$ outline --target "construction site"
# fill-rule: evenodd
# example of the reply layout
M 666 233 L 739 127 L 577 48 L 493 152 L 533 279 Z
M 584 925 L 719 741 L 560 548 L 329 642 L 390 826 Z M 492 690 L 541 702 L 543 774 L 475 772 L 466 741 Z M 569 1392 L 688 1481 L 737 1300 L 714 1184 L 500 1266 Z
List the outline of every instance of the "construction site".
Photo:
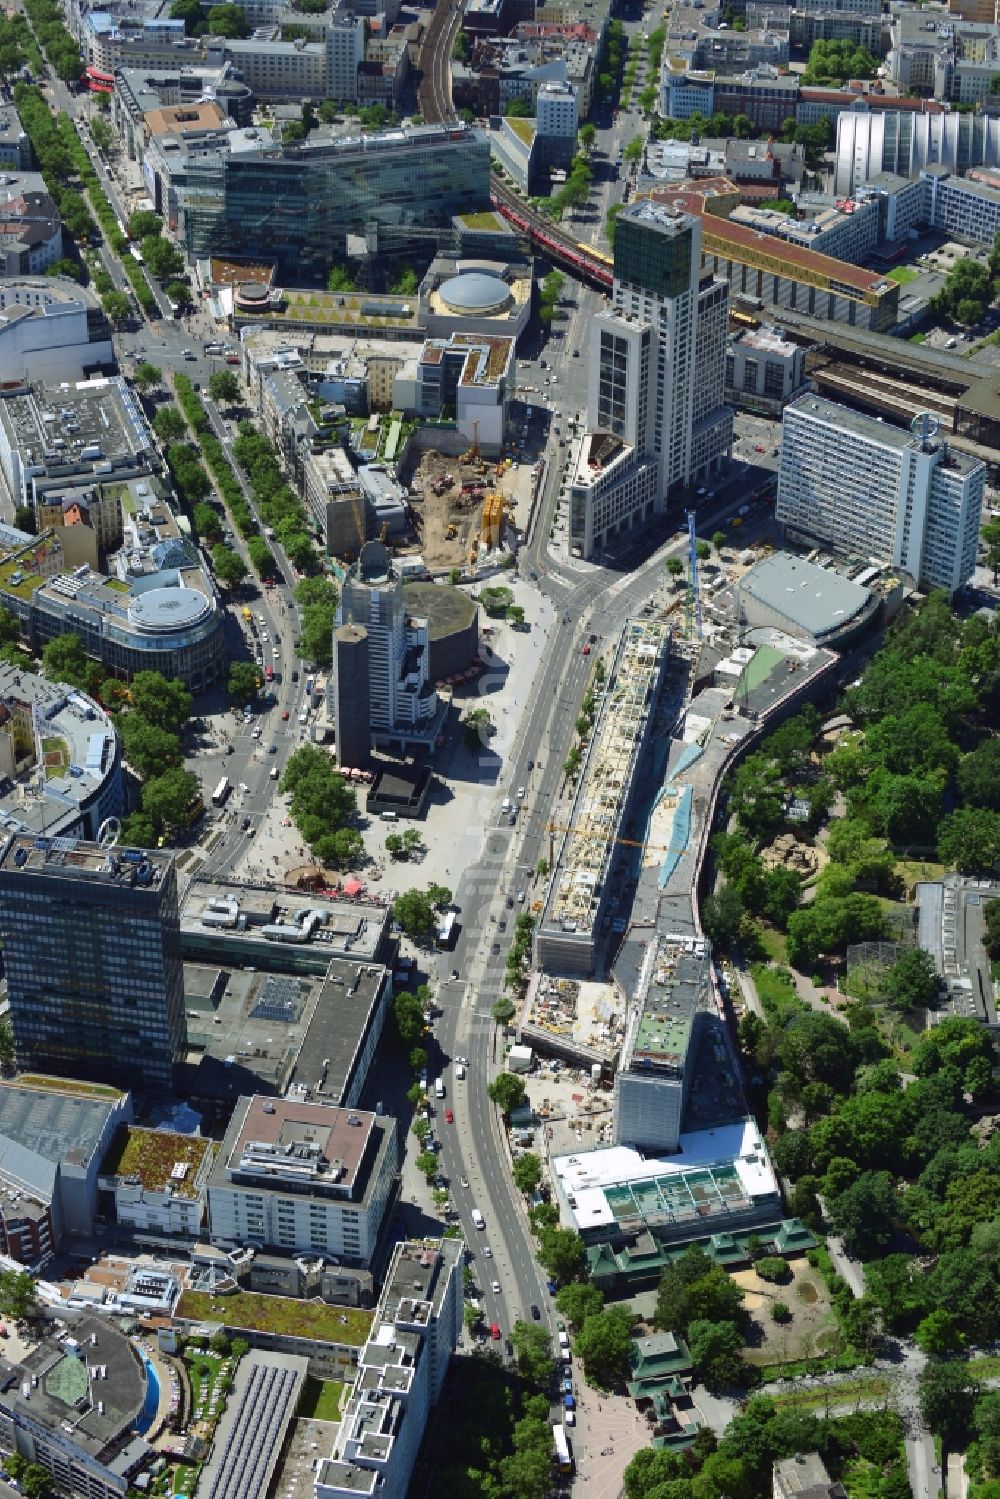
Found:
M 610 903 L 614 893 L 608 873 L 628 817 L 635 784 L 635 771 L 653 723 L 670 653 L 670 625 L 658 620 L 627 622 L 608 664 L 607 678 L 594 727 L 578 774 L 575 791 L 553 843 L 552 873 L 538 928 L 536 955 L 537 966 L 565 975 L 588 975 L 593 971 L 600 932 L 613 924 Z
M 410 482 L 412 517 L 419 551 L 429 571 L 436 572 L 453 568 L 476 569 L 502 553 L 507 528 L 513 524 L 513 484 L 517 476 L 512 459 L 487 460 L 477 453 L 474 445 L 459 458 L 430 450 L 422 453 Z

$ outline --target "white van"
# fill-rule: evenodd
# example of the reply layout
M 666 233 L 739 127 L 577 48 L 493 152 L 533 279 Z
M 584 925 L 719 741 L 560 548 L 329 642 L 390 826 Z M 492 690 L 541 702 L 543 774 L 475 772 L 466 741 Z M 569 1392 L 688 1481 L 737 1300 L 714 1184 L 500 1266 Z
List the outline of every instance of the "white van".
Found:
M 458 1063 L 455 1069 L 455 1073 L 458 1080 L 464 1080 L 466 1076 L 466 1070 L 464 1064 Z
M 511 811 L 512 805 L 511 801 L 509 797 L 504 797 L 501 806 L 501 811 L 503 814 L 507 814 Z
M 438 1077 L 435 1083 L 435 1097 L 442 1100 L 445 1096 L 445 1086 L 443 1077 Z
M 564 1329 L 559 1331 L 558 1337 L 561 1351 L 568 1356 L 570 1351 L 570 1345 L 567 1332 Z
M 478 1208 L 472 1208 L 472 1220 L 477 1230 L 485 1230 L 485 1221 L 483 1216 Z

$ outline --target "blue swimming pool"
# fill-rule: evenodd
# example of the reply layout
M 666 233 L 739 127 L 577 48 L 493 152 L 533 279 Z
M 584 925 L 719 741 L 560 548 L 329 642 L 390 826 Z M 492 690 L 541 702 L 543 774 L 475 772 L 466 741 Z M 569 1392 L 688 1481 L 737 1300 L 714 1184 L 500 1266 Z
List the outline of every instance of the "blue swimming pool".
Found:
M 150 1360 L 144 1353 L 140 1352 L 146 1373 L 146 1392 L 143 1405 L 135 1424 L 140 1435 L 144 1435 L 152 1425 L 158 1407 L 160 1390 L 158 1379 L 155 1368 Z

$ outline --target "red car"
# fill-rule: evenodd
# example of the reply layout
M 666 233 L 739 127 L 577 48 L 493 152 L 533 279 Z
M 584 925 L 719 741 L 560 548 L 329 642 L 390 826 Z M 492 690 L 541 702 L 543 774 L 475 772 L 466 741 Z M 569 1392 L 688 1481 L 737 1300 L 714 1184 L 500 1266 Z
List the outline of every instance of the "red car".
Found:
M 491 1324 L 491 1336 L 493 1340 L 498 1341 L 501 1339 L 501 1330 L 498 1323 Z
M 591 652 L 591 648 L 589 643 L 584 645 L 582 652 L 583 656 L 588 656 Z
M 766 450 L 763 444 L 755 444 L 755 451 L 759 453 L 764 453 Z
M 282 721 L 287 721 L 289 718 L 289 714 L 288 710 L 284 710 L 281 715 Z
M 449 1124 L 454 1124 L 454 1115 L 451 1108 L 446 1108 L 444 1112 L 445 1121 Z

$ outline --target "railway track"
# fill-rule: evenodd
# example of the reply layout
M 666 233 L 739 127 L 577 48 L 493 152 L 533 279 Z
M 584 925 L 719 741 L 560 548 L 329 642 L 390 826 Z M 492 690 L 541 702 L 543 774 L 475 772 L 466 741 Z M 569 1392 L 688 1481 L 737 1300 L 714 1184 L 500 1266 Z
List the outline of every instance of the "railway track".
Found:
M 613 258 L 574 239 L 551 220 L 540 214 L 508 186 L 498 174 L 491 172 L 490 187 L 492 204 L 515 226 L 528 236 L 535 247 L 564 269 L 606 292 L 612 287 Z M 421 47 L 420 56 L 421 79 L 418 89 L 418 101 L 423 118 L 428 123 L 449 123 L 457 118 L 452 98 L 450 60 L 464 12 L 464 0 L 438 0 Z

